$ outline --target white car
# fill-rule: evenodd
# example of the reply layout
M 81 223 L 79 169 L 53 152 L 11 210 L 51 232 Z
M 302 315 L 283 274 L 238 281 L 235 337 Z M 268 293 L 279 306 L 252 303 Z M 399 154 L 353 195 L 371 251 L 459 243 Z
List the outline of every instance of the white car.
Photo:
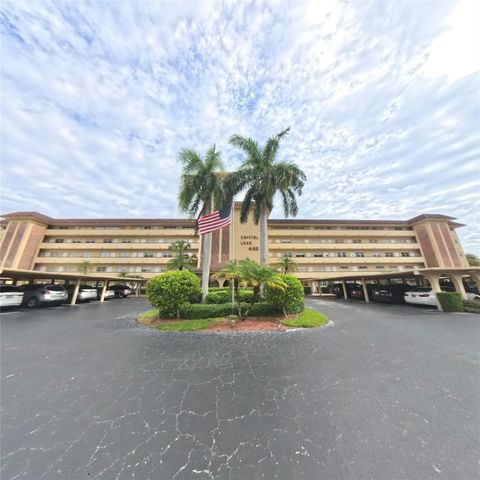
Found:
M 79 288 L 77 298 L 77 302 L 86 302 L 92 300 L 97 300 L 97 289 L 88 285 L 80 285 Z M 75 289 L 75 285 L 68 285 L 66 288 L 68 292 L 68 300 L 71 300 Z
M 10 285 L 2 285 L 0 288 L 0 308 L 20 306 L 22 302 L 24 294 L 23 292 L 19 291 L 17 287 Z
M 418 287 L 404 293 L 404 298 L 406 303 L 421 305 L 432 306 L 437 306 L 437 296 L 433 291 L 431 287 Z M 441 286 L 442 292 L 456 292 L 453 288 L 449 286 Z M 467 293 L 467 298 L 472 295 L 472 300 L 475 294 L 471 294 Z
M 470 301 L 476 301 L 480 302 L 480 295 L 476 294 L 477 293 L 466 292 L 467 300 Z
M 109 288 L 105 291 L 104 300 L 111 299 L 115 297 L 115 290 Z M 102 290 L 102 286 L 97 289 L 97 299 L 101 299 Z

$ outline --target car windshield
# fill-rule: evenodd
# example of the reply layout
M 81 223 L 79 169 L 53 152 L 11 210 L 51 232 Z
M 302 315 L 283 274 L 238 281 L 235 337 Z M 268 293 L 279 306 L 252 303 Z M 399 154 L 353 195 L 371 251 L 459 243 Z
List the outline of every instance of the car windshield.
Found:
M 44 287 L 47 288 L 45 289 L 52 291 L 64 291 L 64 286 L 62 285 L 49 285 Z

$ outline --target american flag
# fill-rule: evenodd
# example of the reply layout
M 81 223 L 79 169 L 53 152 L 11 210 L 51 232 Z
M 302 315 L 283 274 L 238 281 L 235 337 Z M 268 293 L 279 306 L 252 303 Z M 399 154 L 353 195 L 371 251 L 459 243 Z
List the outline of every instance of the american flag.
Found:
M 198 221 L 198 226 L 200 234 L 204 235 L 227 226 L 230 225 L 231 219 L 231 204 L 229 204 L 218 210 L 217 210 L 208 215 L 200 217 Z

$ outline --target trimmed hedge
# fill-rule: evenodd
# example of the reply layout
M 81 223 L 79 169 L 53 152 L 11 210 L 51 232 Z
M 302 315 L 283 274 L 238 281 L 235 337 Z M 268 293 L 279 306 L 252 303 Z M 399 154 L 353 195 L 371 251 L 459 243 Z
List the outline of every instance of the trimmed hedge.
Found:
M 302 311 L 304 307 L 304 288 L 299 280 L 294 276 L 286 274 L 279 274 L 280 279 L 287 285 L 285 290 L 270 288 L 266 288 L 266 297 L 268 302 L 275 305 L 278 305 L 279 309 L 286 315 L 289 314 L 298 313 Z
M 464 310 L 463 300 L 460 293 L 456 292 L 441 292 L 436 294 L 444 312 L 463 312 Z
M 226 303 L 222 304 L 191 304 L 185 305 L 181 308 L 180 315 L 182 319 L 188 319 L 211 318 L 222 317 L 238 313 L 237 312 L 236 306 L 231 303 Z M 280 312 L 279 308 L 275 305 L 267 303 L 257 303 L 249 310 L 248 315 L 251 316 L 267 316 L 278 315 Z M 249 308 L 249 303 L 242 303 L 241 305 L 244 310 Z
M 229 303 L 232 297 L 231 290 L 229 289 L 225 291 L 213 291 L 213 293 L 210 289 L 206 298 L 206 302 L 210 304 L 216 304 Z M 239 291 L 240 301 L 248 303 L 252 301 L 253 297 L 253 290 L 244 290 L 242 289 Z

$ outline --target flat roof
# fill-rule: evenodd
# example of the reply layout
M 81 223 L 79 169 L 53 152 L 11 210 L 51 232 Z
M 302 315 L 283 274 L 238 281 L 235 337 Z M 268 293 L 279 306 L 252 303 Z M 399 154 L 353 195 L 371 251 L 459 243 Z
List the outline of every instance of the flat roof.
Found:
M 397 278 L 406 278 L 418 276 L 425 276 L 429 274 L 439 274 L 442 276 L 447 276 L 450 274 L 455 274 L 468 275 L 472 273 L 480 274 L 480 267 L 461 267 L 449 268 L 436 267 L 432 268 L 426 268 L 379 273 L 373 272 L 352 272 L 348 274 L 344 273 L 334 273 L 330 274 L 321 272 L 323 278 L 315 278 L 311 277 L 306 279 L 302 278 L 302 280 L 317 280 L 322 281 L 327 280 L 334 281 L 362 279 L 367 280 Z
M 110 275 L 73 273 L 61 272 L 43 272 L 34 270 L 18 269 L 7 269 L 0 269 L 0 279 L 22 280 L 39 279 L 43 279 L 48 280 L 52 279 L 59 280 L 75 280 L 79 279 L 87 281 L 102 281 L 106 280 L 111 281 L 136 282 L 145 283 L 149 278 L 122 277 Z
M 194 227 L 197 220 L 189 218 L 177 218 L 155 219 L 151 218 L 135 219 L 120 218 L 90 219 L 56 219 L 32 210 L 31 212 L 14 212 L 1 215 L 4 219 L 14 218 L 23 219 L 33 219 L 47 224 L 53 226 L 123 226 L 146 225 L 165 225 Z M 285 219 L 269 219 L 268 223 L 273 226 L 288 225 L 383 225 L 409 226 L 424 220 L 443 220 L 456 227 L 464 226 L 461 223 L 454 222 L 455 218 L 450 216 L 439 214 L 421 214 L 411 219 L 405 220 L 384 220 L 380 219 L 376 220 L 348 219 L 303 219 L 299 218 Z

